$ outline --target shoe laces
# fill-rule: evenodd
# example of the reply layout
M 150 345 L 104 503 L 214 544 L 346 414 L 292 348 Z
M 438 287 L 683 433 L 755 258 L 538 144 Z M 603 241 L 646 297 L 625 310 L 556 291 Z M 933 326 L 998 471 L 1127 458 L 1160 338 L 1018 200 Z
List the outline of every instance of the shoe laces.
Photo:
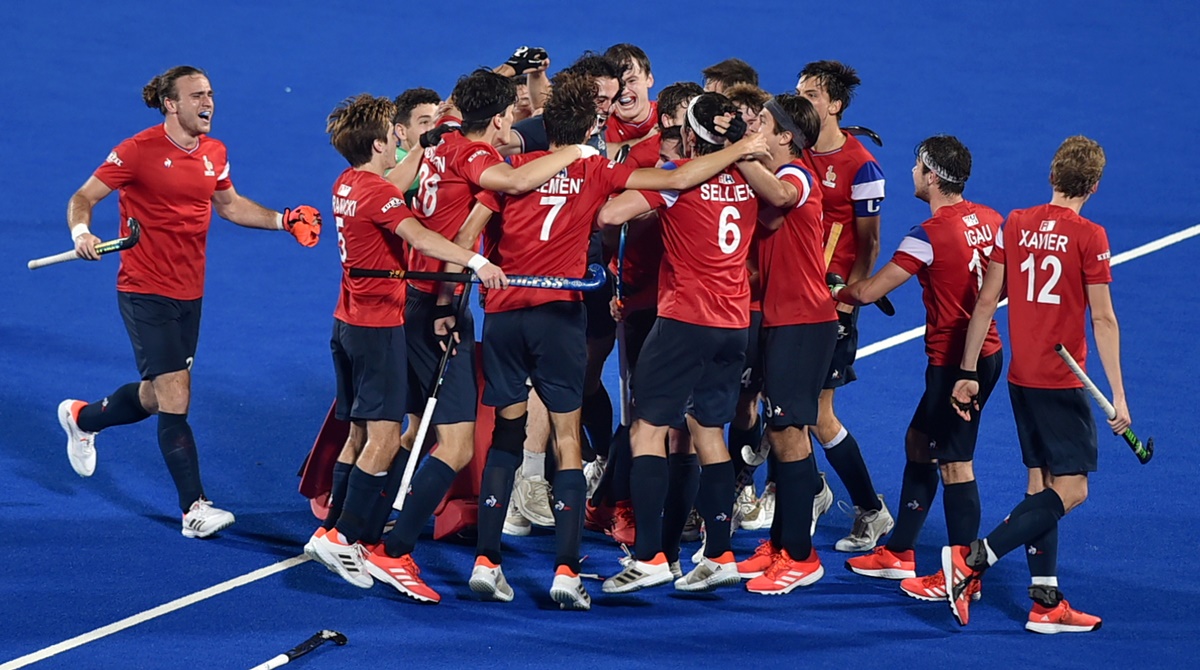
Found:
M 782 549 L 776 556 L 771 564 L 763 574 L 770 580 L 776 580 L 783 574 L 789 570 L 793 562 L 790 556 Z
M 751 558 L 755 558 L 763 556 L 774 556 L 777 552 L 769 539 L 759 540 L 759 543 Z
M 416 577 L 420 575 L 420 569 L 416 564 L 410 554 L 406 554 L 396 559 L 394 559 L 400 562 L 402 568 L 409 572 L 411 576 Z
M 946 581 L 944 573 L 941 569 L 935 572 L 922 578 L 921 579 L 920 585 L 925 588 L 944 588 L 946 585 Z

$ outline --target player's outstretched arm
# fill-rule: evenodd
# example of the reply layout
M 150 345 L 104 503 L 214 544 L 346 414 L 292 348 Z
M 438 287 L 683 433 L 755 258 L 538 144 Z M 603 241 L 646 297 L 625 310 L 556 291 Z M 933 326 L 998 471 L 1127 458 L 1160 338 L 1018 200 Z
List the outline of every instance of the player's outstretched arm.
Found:
M 639 191 L 627 191 L 611 199 L 601 207 L 597 214 L 597 224 L 601 226 L 613 226 L 620 225 L 652 210 L 650 204 Z
M 485 189 L 512 195 L 519 195 L 534 190 L 580 158 L 598 155 L 598 150 L 584 145 L 571 145 L 552 152 L 516 168 L 506 163 L 499 163 L 485 170 L 480 176 L 480 185 Z
M 1099 355 L 1113 393 L 1113 406 L 1116 410 L 1116 416 L 1107 423 L 1115 434 L 1123 433 L 1132 423 L 1127 405 L 1120 362 L 1120 341 L 1119 326 L 1112 303 L 1110 290 L 1108 284 L 1087 284 L 1087 290 L 1093 328 Z
M 759 161 L 742 161 L 737 164 L 737 168 L 753 189 L 761 201 L 781 210 L 786 210 L 796 205 L 800 197 L 800 193 L 794 184 L 780 179 Z M 782 225 L 785 217 L 772 217 L 767 220 L 760 219 L 764 226 L 771 230 L 775 230 Z
M 477 201 L 453 240 L 454 244 L 466 250 L 477 250 L 479 237 L 494 213 L 491 209 L 482 203 Z M 451 304 L 456 285 L 448 283 L 442 283 L 437 290 L 438 297 L 437 304 L 442 305 L 447 305 Z M 449 273 L 459 273 L 463 271 L 463 265 L 446 261 L 442 271 Z
M 423 149 L 417 148 L 408 153 L 396 166 L 385 175 L 385 178 L 403 191 L 407 191 L 416 179 L 419 170 Z
M 410 244 L 416 251 L 430 257 L 470 268 L 477 276 L 483 285 L 492 289 L 508 287 L 508 280 L 504 272 L 481 255 L 460 246 L 422 225 L 414 217 L 407 217 L 396 225 L 394 232 Z
M 67 221 L 75 246 L 76 254 L 81 258 L 88 260 L 99 260 L 100 256 L 95 249 L 96 244 L 100 243 L 100 238 L 90 232 L 90 227 L 94 206 L 110 194 L 112 189 L 92 175 L 69 199 L 67 210 Z
M 894 263 L 888 262 L 878 273 L 864 280 L 852 283 L 834 291 L 833 298 L 839 302 L 854 306 L 870 304 L 878 300 L 906 282 L 912 275 Z
M 683 190 L 688 189 L 708 180 L 735 162 L 742 159 L 765 154 L 767 150 L 766 140 L 761 133 L 747 135 L 737 142 L 733 143 L 719 151 L 692 159 L 671 170 L 666 170 L 659 168 L 645 168 L 634 171 L 626 185 L 627 190 Z
M 237 193 L 235 187 L 216 191 L 211 198 L 215 209 L 219 216 L 240 226 L 268 230 L 285 230 L 294 236 L 298 242 L 307 247 L 315 246 L 318 242 L 322 224 L 319 211 L 310 206 L 301 205 L 293 209 L 285 209 L 283 213 L 269 209 Z

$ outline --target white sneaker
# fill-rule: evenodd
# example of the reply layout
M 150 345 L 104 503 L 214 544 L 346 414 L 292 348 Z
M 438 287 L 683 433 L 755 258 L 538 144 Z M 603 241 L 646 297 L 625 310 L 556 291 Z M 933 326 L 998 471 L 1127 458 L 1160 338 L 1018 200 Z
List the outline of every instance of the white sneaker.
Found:
M 230 512 L 213 507 L 211 502 L 202 498 L 193 503 L 188 512 L 183 515 L 181 532 L 184 537 L 193 538 L 205 538 L 232 525 L 235 521 L 234 515 Z
M 819 518 L 826 513 L 832 508 L 834 501 L 834 496 L 828 484 L 824 473 L 820 473 L 822 487 L 820 492 L 815 497 L 813 503 L 812 526 L 811 524 L 810 536 L 815 534 Z
M 729 559 L 723 562 L 703 557 L 688 574 L 675 580 L 674 584 L 675 590 L 691 592 L 702 592 L 711 591 L 721 586 L 731 585 L 740 583 L 741 579 L 737 569 L 737 565 L 731 552 L 727 552 L 722 558 Z
M 550 483 L 543 477 L 539 475 L 528 477 L 518 476 L 515 480 L 512 498 L 517 508 L 525 518 L 534 524 L 545 527 L 554 527 L 555 523 L 553 514 Z
M 306 543 L 304 546 L 304 554 L 314 561 L 321 562 L 317 556 L 314 542 L 327 532 L 321 525 L 316 530 Z
M 669 569 L 673 579 L 678 579 L 684 576 L 683 574 L 680 561 L 677 560 L 669 563 Z
M 651 561 L 641 561 L 634 559 L 622 561 L 623 567 L 622 571 L 603 582 L 602 589 L 605 593 L 627 593 L 654 586 L 665 584 L 673 581 L 669 563 L 660 551 Z
M 374 580 L 368 572 L 364 561 L 365 548 L 357 543 L 347 544 L 339 532 L 335 529 L 311 540 L 315 560 L 319 562 L 351 584 L 360 588 L 371 588 Z
M 868 551 L 874 548 L 881 537 L 889 532 L 894 527 L 894 520 L 884 502 L 883 495 L 878 495 L 881 505 L 881 510 L 864 511 L 856 506 L 852 510 L 855 517 L 850 535 L 838 541 L 835 545 L 835 550 L 843 552 L 861 552 Z
M 59 423 L 67 435 L 67 453 L 71 466 L 77 474 L 83 477 L 88 477 L 93 474 L 96 466 L 95 433 L 83 431 L 77 426 L 74 408 L 78 402 L 81 406 L 87 404 L 75 399 L 68 399 L 61 402 L 57 410 Z
M 769 482 L 766 486 L 763 493 L 759 498 L 754 509 L 742 518 L 741 527 L 748 530 L 756 530 L 770 527 L 773 521 L 775 512 L 775 482 Z
M 472 591 L 493 600 L 503 602 L 509 602 L 513 600 L 514 594 L 503 573 L 501 566 L 492 564 L 486 557 L 478 556 L 474 565 L 469 582 L 469 586 Z
M 591 599 L 582 582 L 580 575 L 573 572 L 565 566 L 560 566 L 556 572 L 550 591 L 551 598 L 564 610 L 590 610 Z
M 754 485 L 752 483 L 746 485 L 739 491 L 735 501 L 733 518 L 731 524 L 731 529 L 736 530 L 744 527 L 742 523 L 743 519 L 752 511 L 757 504 L 757 497 Z
M 531 533 L 531 523 L 517 508 L 514 500 L 510 499 L 507 515 L 504 521 L 502 532 L 507 535 L 520 537 L 527 536 Z
M 693 542 L 701 539 L 702 533 L 703 520 L 697 510 L 693 509 L 690 513 L 686 521 L 681 534 L 681 542 Z
M 586 496 L 589 501 L 595 493 L 599 486 L 606 467 L 606 459 L 598 455 L 595 460 L 584 465 L 583 472 L 587 485 Z

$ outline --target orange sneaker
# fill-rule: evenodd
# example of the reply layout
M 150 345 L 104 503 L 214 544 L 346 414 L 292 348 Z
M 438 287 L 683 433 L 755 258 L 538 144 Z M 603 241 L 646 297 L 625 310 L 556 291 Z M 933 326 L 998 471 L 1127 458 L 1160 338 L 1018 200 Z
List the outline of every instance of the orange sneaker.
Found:
M 1073 609 L 1056 587 L 1034 586 L 1029 589 L 1034 602 L 1025 627 L 1029 631 L 1045 634 L 1093 632 L 1102 626 L 1102 618 Z
M 982 570 L 977 570 L 968 562 L 968 558 L 972 553 L 972 546 L 959 545 L 942 547 L 942 570 L 947 577 L 946 594 L 952 613 L 961 626 L 966 626 L 969 622 L 969 608 L 971 600 L 969 593 L 971 582 L 977 581 L 982 574 Z
M 636 538 L 636 523 L 631 501 L 618 501 L 616 505 L 608 533 L 616 542 L 630 547 L 634 546 Z
M 794 560 L 785 549 L 780 551 L 775 560 L 767 570 L 760 576 L 750 580 L 746 585 L 747 591 L 767 595 L 779 595 L 786 594 L 798 587 L 811 585 L 823 577 L 824 571 L 818 556 L 813 549 L 805 560 L 801 561 Z
M 751 579 L 761 576 L 772 565 L 779 554 L 779 549 L 775 548 L 769 539 L 761 540 L 753 555 L 748 558 L 737 563 L 737 570 L 741 579 Z
M 419 577 L 420 571 L 410 554 L 395 558 L 388 556 L 382 543 L 374 545 L 364 557 L 367 571 L 374 579 L 392 586 L 403 595 L 421 602 L 436 603 L 442 598 Z
M 870 577 L 898 580 L 916 578 L 914 551 L 910 550 L 895 552 L 889 550 L 884 546 L 877 546 L 868 554 L 850 558 L 844 563 L 847 569 L 857 574 Z
M 594 506 L 589 499 L 585 506 L 585 510 L 584 525 L 585 529 L 597 532 L 606 532 L 611 527 L 615 509 L 604 505 L 598 506 Z
M 907 595 L 918 600 L 931 601 L 942 601 L 947 599 L 946 583 L 943 571 L 939 569 L 937 572 L 923 577 L 915 577 L 902 580 L 900 584 L 901 590 Z M 971 582 L 967 589 L 972 601 L 978 601 L 981 597 L 981 579 L 976 579 Z

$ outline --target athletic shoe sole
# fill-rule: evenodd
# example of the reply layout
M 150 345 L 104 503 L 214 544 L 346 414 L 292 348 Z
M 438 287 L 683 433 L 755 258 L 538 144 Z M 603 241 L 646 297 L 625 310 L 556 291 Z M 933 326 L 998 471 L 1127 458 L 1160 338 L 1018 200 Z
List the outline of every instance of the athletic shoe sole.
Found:
M 509 602 L 513 600 L 514 595 L 510 588 L 507 593 L 500 589 L 498 581 L 489 578 L 485 576 L 477 576 L 473 574 L 469 581 L 469 587 L 472 592 L 480 595 L 485 596 L 489 599 L 500 602 Z
M 1035 622 L 1026 622 L 1025 628 L 1029 631 L 1041 634 L 1076 633 L 1084 633 L 1098 630 L 1102 627 L 1102 622 L 1098 622 L 1095 626 L 1074 626 L 1062 624 Z
M 418 594 L 411 590 L 406 586 L 395 578 L 388 570 L 376 565 L 369 560 L 363 560 L 368 574 L 378 581 L 391 586 L 403 595 L 418 602 L 435 604 L 441 601 Z
M 908 570 L 888 568 L 886 569 L 872 570 L 857 568 L 853 566 L 848 561 L 844 564 L 846 569 L 856 574 L 868 577 L 892 580 L 901 580 L 917 577 L 915 570 Z
M 323 537 L 313 541 L 314 559 L 349 583 L 359 588 L 368 589 L 372 587 L 374 581 L 371 576 L 366 570 L 364 565 L 362 573 L 356 575 L 345 568 L 341 554 L 358 549 L 350 548 L 345 550 L 329 548 L 333 543 Z M 366 563 L 360 559 L 360 563 Z M 353 559 L 347 558 L 348 561 Z
M 236 519 L 231 515 L 227 521 L 221 523 L 212 529 L 201 533 L 188 528 L 181 528 L 181 533 L 184 537 L 192 539 L 197 538 L 206 538 L 231 526 L 235 523 Z M 307 554 L 307 546 L 306 551 Z
M 946 598 L 953 616 L 960 626 L 967 626 L 968 620 L 963 619 L 957 607 L 956 601 L 953 595 L 953 577 L 956 573 L 953 558 L 953 549 L 948 546 L 942 548 L 941 560 L 943 572 L 947 580 L 946 584 L 947 594 Z
M 674 587 L 677 591 L 686 592 L 711 592 L 722 586 L 728 586 L 740 583 L 741 579 L 735 568 L 728 571 L 721 571 L 713 574 L 702 581 L 694 584 L 687 584 L 684 577 L 679 578 L 674 581 Z
M 661 572 L 657 572 L 645 575 L 631 582 L 620 585 L 611 585 L 606 581 L 601 590 L 606 593 L 616 594 L 631 593 L 646 588 L 663 585 L 674 581 L 669 569 Z
M 550 590 L 550 597 L 564 610 L 586 611 L 591 609 L 591 599 L 581 583 L 576 584 L 571 580 L 560 580 L 556 577 Z
M 61 402 L 57 410 L 58 420 L 67 437 L 67 448 L 68 458 L 73 470 L 81 477 L 90 477 L 94 473 L 96 465 L 96 456 L 94 446 L 90 457 L 85 454 L 79 456 L 75 452 L 75 448 L 79 440 L 76 436 L 76 432 L 80 432 L 75 424 L 71 415 L 71 407 L 75 400 L 68 399 Z
M 797 588 L 813 584 L 821 579 L 824 575 L 824 570 L 823 566 L 819 566 L 815 571 L 796 581 L 780 589 L 774 590 L 754 590 L 747 587 L 747 591 L 762 595 L 783 595 L 789 593 Z

